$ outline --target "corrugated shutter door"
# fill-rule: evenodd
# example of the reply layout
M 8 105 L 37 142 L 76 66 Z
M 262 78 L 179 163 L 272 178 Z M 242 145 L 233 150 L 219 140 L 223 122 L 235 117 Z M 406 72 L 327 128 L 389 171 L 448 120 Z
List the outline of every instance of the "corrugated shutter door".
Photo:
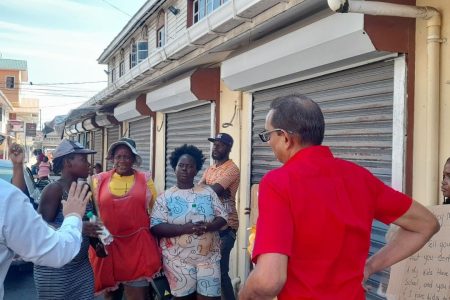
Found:
M 94 131 L 93 136 L 94 141 L 93 142 L 93 149 L 98 152 L 97 153 L 93 155 L 93 165 L 95 165 L 95 163 L 101 163 L 103 167 L 103 129 L 99 129 L 101 130 Z
M 129 136 L 135 141 L 138 152 L 142 158 L 142 163 L 140 169 L 149 171 L 151 168 L 151 148 L 150 150 L 151 144 L 151 120 L 153 120 L 150 117 L 135 121 L 129 123 Z
M 252 184 L 258 183 L 263 175 L 269 170 L 280 165 L 275 159 L 270 147 L 266 144 L 261 142 L 257 134 L 264 129 L 265 117 L 268 111 L 271 100 L 277 97 L 294 93 L 306 94 L 319 104 L 324 113 L 326 126 L 324 144 L 330 146 L 335 156 L 352 161 L 368 169 L 389 186 L 391 182 L 393 111 L 393 85 L 394 65 L 393 61 L 375 63 L 275 88 L 254 93 L 253 104 L 251 179 Z M 384 245 L 384 235 L 386 231 L 386 226 L 378 222 L 374 222 L 372 233 L 371 254 Z M 374 292 L 367 295 L 367 299 L 385 299 L 376 295 L 376 290 L 380 282 L 387 285 L 389 273 L 383 272 L 372 277 L 369 284 L 375 287 Z
M 170 113 L 166 115 L 166 165 L 165 188 L 170 188 L 176 184 L 176 178 L 169 161 L 169 156 L 174 149 L 184 144 L 191 144 L 201 149 L 206 159 L 202 169 L 197 175 L 193 182 L 196 183 L 200 180 L 204 170 L 210 165 L 210 149 L 211 143 L 206 139 L 212 136 L 211 119 L 212 104 L 207 104 L 175 113 Z
M 113 143 L 119 140 L 119 132 L 120 126 L 115 126 L 113 127 L 105 129 L 107 130 L 107 149 L 109 149 L 109 146 Z M 113 165 L 111 161 L 109 160 L 107 160 L 107 165 L 106 170 L 109 170 L 113 168 Z M 107 153 L 104 154 L 107 155 Z

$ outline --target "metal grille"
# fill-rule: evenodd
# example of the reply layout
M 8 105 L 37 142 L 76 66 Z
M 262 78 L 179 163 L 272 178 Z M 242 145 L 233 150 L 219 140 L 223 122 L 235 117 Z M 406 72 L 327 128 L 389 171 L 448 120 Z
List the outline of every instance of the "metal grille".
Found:
M 93 150 L 97 151 L 97 153 L 93 155 L 93 165 L 95 165 L 95 163 L 101 163 L 103 167 L 103 129 L 99 129 L 101 130 L 94 131 L 93 134 L 93 140 L 94 138 L 93 145 Z
M 199 148 L 207 159 L 206 160 L 201 171 L 197 175 L 194 180 L 194 184 L 199 181 L 205 169 L 209 166 L 210 158 L 210 151 L 211 143 L 206 139 L 212 136 L 211 118 L 212 108 L 212 104 L 208 104 L 174 113 L 170 113 L 166 115 L 166 165 L 165 188 L 170 188 L 176 184 L 176 178 L 173 170 L 170 165 L 169 158 L 171 153 L 175 148 L 185 144 L 190 144 Z
M 129 123 L 129 136 L 135 141 L 138 153 L 142 158 L 142 163 L 140 169 L 148 171 L 151 170 L 151 138 L 152 134 L 151 129 L 151 124 L 152 118 L 148 117 L 143 119 L 132 122 Z
M 326 126 L 324 144 L 330 147 L 336 157 L 352 161 L 368 169 L 384 182 L 390 186 L 392 170 L 393 91 L 394 61 L 375 63 L 275 88 L 254 93 L 252 119 L 251 184 L 258 183 L 266 172 L 280 165 L 275 159 L 270 147 L 266 143 L 262 143 L 257 134 L 264 129 L 265 117 L 268 111 L 271 100 L 277 97 L 294 93 L 298 93 L 307 95 L 319 104 L 324 114 Z M 375 252 L 384 245 L 385 241 L 386 226 L 376 221 L 373 226 L 370 254 Z M 389 272 L 381 272 L 371 277 L 369 284 L 375 287 L 373 293 L 368 293 L 367 299 L 384 299 L 375 294 L 380 282 L 387 285 Z
M 113 143 L 117 141 L 120 137 L 119 132 L 120 126 L 113 126 L 115 127 L 108 128 L 106 129 L 107 133 L 107 149 L 109 149 L 109 146 Z M 109 160 L 107 160 L 107 163 L 106 170 L 109 170 L 113 168 L 113 163 Z M 107 153 L 104 154 L 107 156 Z

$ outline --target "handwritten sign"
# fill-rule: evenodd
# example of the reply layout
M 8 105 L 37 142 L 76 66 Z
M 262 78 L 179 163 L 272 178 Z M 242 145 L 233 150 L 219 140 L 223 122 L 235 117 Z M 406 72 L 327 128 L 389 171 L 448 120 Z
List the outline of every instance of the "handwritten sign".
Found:
M 441 228 L 423 248 L 413 255 L 392 267 L 391 272 L 390 279 L 386 295 L 388 300 L 413 300 L 417 299 L 430 300 L 450 300 L 450 205 L 440 205 L 428 207 L 438 219 L 441 226 Z

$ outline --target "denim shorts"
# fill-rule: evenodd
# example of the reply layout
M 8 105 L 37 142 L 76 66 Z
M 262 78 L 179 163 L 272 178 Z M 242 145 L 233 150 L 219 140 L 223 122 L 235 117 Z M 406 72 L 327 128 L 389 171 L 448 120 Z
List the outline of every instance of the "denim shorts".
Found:
M 147 287 L 149 286 L 149 282 L 145 279 L 140 279 L 133 281 L 123 282 L 123 284 L 127 286 L 139 288 L 140 287 Z

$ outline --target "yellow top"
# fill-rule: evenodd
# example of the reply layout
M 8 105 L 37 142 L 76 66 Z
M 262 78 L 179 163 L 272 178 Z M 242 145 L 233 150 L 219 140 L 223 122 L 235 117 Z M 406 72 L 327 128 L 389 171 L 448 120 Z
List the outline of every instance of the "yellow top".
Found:
M 134 175 L 126 176 L 121 176 L 114 172 L 109 184 L 109 188 L 112 194 L 119 197 L 125 195 L 130 189 L 134 183 Z M 151 192 L 152 196 L 150 203 L 148 203 L 148 209 L 149 213 L 150 213 L 156 200 L 157 194 L 153 181 L 150 178 L 147 182 L 148 187 Z M 99 181 L 94 178 L 92 182 L 93 191 L 96 189 Z

